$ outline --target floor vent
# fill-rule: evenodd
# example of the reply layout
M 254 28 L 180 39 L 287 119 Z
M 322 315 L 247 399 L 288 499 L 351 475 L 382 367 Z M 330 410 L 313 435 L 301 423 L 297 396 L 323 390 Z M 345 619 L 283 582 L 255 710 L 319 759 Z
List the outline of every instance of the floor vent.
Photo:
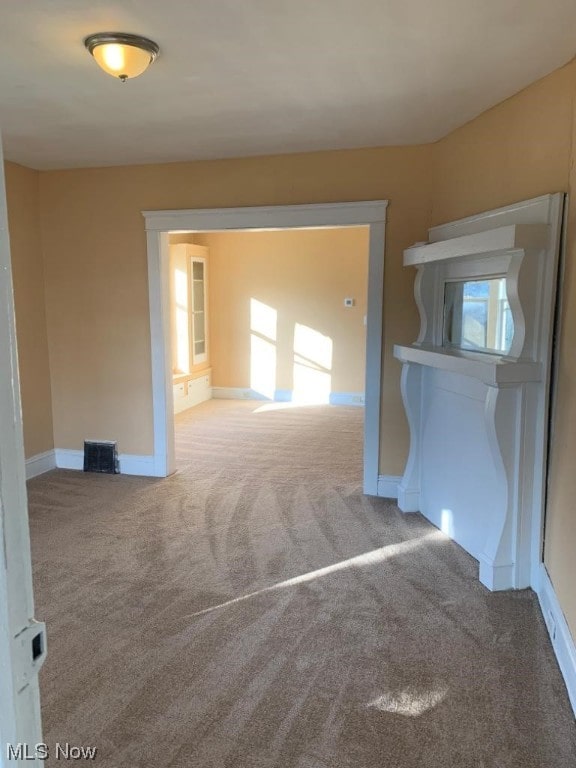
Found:
M 100 442 L 92 441 L 84 441 L 84 463 L 83 468 L 85 472 L 93 472 L 115 474 L 119 473 L 119 468 L 116 442 L 110 441 L 104 441 Z

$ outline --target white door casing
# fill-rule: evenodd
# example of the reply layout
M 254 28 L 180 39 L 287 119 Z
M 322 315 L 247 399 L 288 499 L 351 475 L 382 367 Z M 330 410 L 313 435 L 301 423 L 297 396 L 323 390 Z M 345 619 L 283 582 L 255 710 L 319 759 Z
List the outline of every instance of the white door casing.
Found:
M 371 495 L 378 494 L 382 360 L 385 227 L 387 201 L 378 200 L 361 202 L 213 209 L 144 211 L 147 240 L 151 341 L 154 436 L 154 475 L 164 477 L 175 471 L 174 448 L 173 393 L 170 355 L 169 274 L 168 256 L 169 248 L 169 233 L 204 232 L 228 230 L 250 230 L 343 227 L 367 225 L 369 230 L 368 302 L 366 348 L 364 459 L 364 492 Z
M 0 742 L 1 746 L 0 767 L 7 764 L 8 746 L 23 743 L 33 746 L 41 741 L 41 725 L 38 680 L 38 672 L 46 653 L 44 625 L 33 620 L 34 611 L 21 412 L 9 235 L 4 174 L 0 172 Z M 38 636 L 40 654 L 33 659 L 32 639 Z M 41 766 L 44 762 L 32 752 L 33 758 L 26 761 L 26 765 Z M 0 146 L 0 165 L 3 170 L 2 150 Z

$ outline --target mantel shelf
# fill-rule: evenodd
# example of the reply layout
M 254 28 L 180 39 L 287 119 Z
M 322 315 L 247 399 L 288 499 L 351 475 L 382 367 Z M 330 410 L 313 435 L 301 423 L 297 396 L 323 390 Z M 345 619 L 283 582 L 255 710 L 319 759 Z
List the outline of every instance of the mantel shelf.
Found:
M 469 256 L 494 255 L 513 250 L 543 249 L 548 246 L 549 236 L 549 226 L 545 224 L 513 224 L 483 231 L 475 234 L 457 237 L 446 240 L 413 246 L 404 251 L 404 266 L 414 266 L 434 262 L 446 261 Z
M 394 356 L 403 363 L 411 363 L 458 373 L 481 381 L 487 385 L 495 387 L 511 384 L 529 382 L 542 381 L 542 367 L 540 363 L 527 361 L 515 361 L 496 355 L 481 353 L 476 353 L 429 346 L 410 346 L 394 345 Z

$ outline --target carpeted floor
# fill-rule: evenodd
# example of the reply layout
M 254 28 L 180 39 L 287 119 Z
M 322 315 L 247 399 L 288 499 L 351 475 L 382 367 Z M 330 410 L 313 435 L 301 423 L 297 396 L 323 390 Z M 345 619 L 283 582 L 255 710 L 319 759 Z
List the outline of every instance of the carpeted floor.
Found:
M 97 746 L 96 766 L 122 768 L 575 768 L 576 729 L 565 690 L 532 592 L 490 594 L 478 583 L 476 562 L 418 515 L 402 515 L 391 502 L 361 496 L 362 410 L 350 408 L 308 407 L 278 409 L 249 402 L 213 401 L 177 418 L 178 473 L 165 481 L 56 471 L 29 482 L 37 615 L 47 621 L 49 655 L 41 677 L 46 741 Z

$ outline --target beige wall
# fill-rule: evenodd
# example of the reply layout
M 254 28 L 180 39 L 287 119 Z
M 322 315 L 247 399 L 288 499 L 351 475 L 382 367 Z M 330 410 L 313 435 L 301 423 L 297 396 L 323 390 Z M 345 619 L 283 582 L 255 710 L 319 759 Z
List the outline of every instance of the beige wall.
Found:
M 574 468 L 576 461 L 576 389 L 574 384 L 576 377 L 576 153 L 576 114 L 573 112 L 572 129 L 572 154 L 570 164 L 569 191 L 568 234 L 562 290 L 562 318 L 559 353 L 558 377 L 553 427 L 549 494 L 545 546 L 545 561 L 561 605 L 565 613 L 574 639 L 576 640 L 576 475 Z M 572 66 L 571 92 L 576 99 L 576 66 Z
M 574 637 L 576 633 L 576 473 L 573 468 L 576 457 L 576 359 L 574 353 L 576 346 L 576 176 L 573 147 L 576 128 L 573 115 L 573 102 L 576 91 L 576 66 L 574 62 L 540 81 L 451 134 L 435 146 L 435 171 L 431 220 L 435 224 L 550 192 L 570 191 L 572 200 L 565 276 L 561 291 L 563 303 L 559 377 L 554 424 L 550 490 L 546 530 L 545 559 L 550 576 Z
M 390 354 L 394 342 L 411 342 L 417 330 L 417 314 L 412 298 L 412 273 L 402 268 L 402 250 L 425 235 L 428 224 L 431 177 L 431 147 L 387 148 L 149 166 L 42 172 L 40 176 L 41 209 L 46 278 L 47 311 L 52 379 L 55 445 L 78 450 L 85 437 L 118 439 L 120 452 L 149 455 L 152 451 L 150 352 L 146 251 L 142 210 L 331 202 L 389 198 L 386 256 L 385 321 L 385 361 L 383 385 L 383 423 L 382 473 L 398 475 L 402 472 L 407 452 L 408 434 L 399 391 L 399 367 Z
M 188 232 L 183 233 L 175 233 L 169 235 L 169 245 L 188 244 L 192 245 L 196 243 L 195 234 Z
M 25 454 L 27 458 L 52 449 L 53 441 L 52 408 L 44 294 L 44 278 L 39 211 L 39 173 L 12 163 L 5 163 L 5 169 L 12 265 L 14 286 L 17 336 L 23 416 Z
M 295 351 L 322 367 L 328 367 L 323 355 L 330 342 L 321 341 L 319 351 L 315 347 L 318 336 L 312 334 L 312 345 L 306 340 L 301 348 L 295 348 L 295 325 L 305 326 L 332 341 L 332 359 L 325 376 L 331 376 L 331 392 L 363 392 L 365 367 L 365 329 L 363 320 L 366 310 L 369 231 L 367 227 L 336 229 L 214 233 L 197 237 L 197 241 L 208 246 L 210 254 L 209 282 L 212 376 L 213 385 L 220 387 L 267 387 L 270 378 L 274 380 L 274 389 L 290 390 L 294 389 Z M 251 318 L 251 300 L 263 303 L 277 313 L 275 328 L 261 334 L 257 316 Z M 251 365 L 261 353 L 261 375 L 251 376 Z M 356 298 L 356 306 L 344 308 L 344 297 Z M 296 377 L 304 367 L 296 365 Z M 328 381 L 319 373 L 319 382 Z
M 432 223 L 437 224 L 554 191 L 567 191 L 571 148 L 572 94 L 574 87 L 574 63 L 555 72 L 450 134 L 434 146 L 434 183 L 432 203 Z

